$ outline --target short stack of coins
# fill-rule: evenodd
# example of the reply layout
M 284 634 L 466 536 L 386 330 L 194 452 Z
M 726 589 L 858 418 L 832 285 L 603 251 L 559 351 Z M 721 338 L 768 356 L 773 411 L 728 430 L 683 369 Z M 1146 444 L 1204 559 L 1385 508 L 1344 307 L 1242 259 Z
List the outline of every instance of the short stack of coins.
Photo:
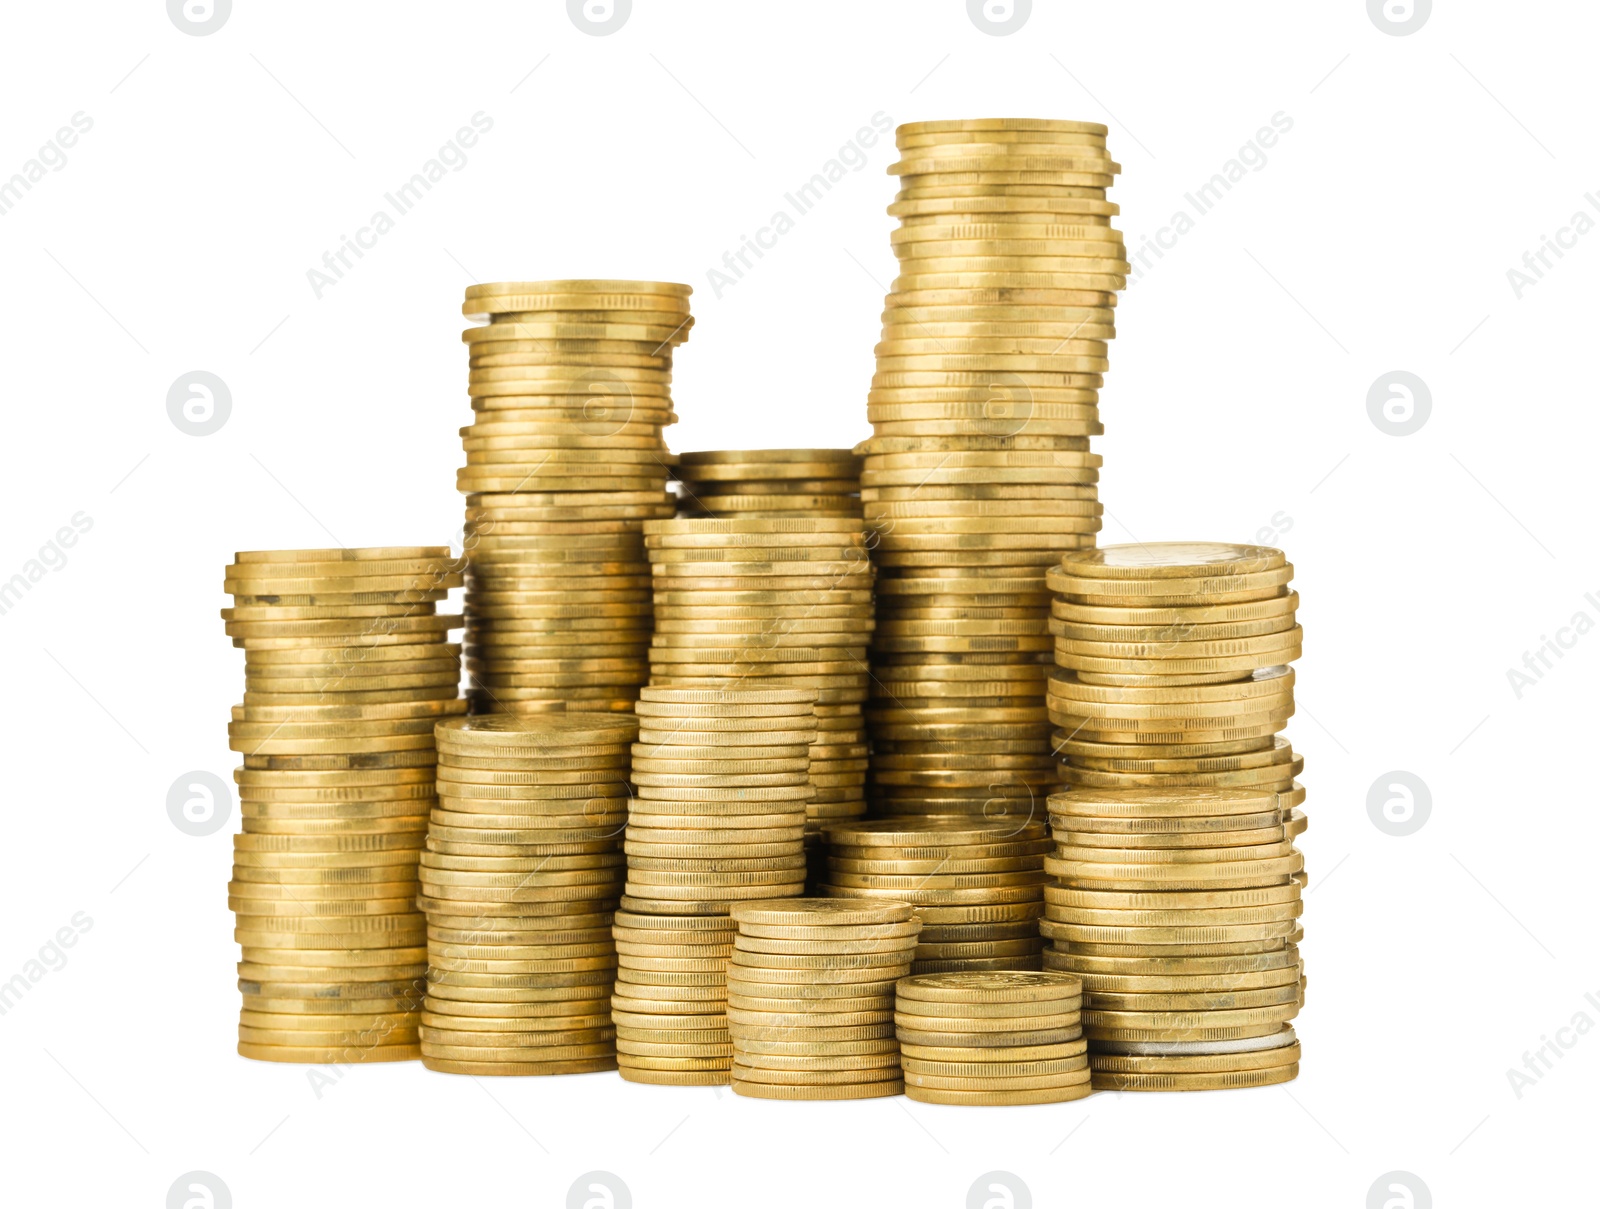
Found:
M 1117 1090 L 1203 1090 L 1264 1085 L 1292 1080 L 1298 1073 L 1299 1048 L 1291 1023 L 1303 1003 L 1304 981 L 1298 948 L 1304 860 L 1292 841 L 1305 828 L 1305 817 L 1271 789 L 1176 788 L 1166 789 L 1079 789 L 1053 795 L 1048 802 L 1057 853 L 1045 865 L 1060 883 L 1048 889 L 1044 933 L 1053 943 L 1044 965 L 1082 980 L 1085 990 L 1084 1020 L 1095 1087 Z
M 468 463 L 458 474 L 458 488 L 467 495 L 464 544 L 471 568 L 465 604 L 470 695 L 476 712 L 626 711 L 646 678 L 651 612 L 642 521 L 675 513 L 667 485 L 672 460 L 661 431 L 675 420 L 670 391 L 672 349 L 689 335 L 689 286 L 655 281 L 568 281 L 486 283 L 469 287 L 463 313 L 490 321 L 462 333 L 470 351 L 469 385 L 475 422 L 461 430 Z
M 728 1029 L 726 968 L 731 955 L 735 927 L 730 915 L 681 915 L 621 910 L 615 915 L 614 930 L 619 966 L 611 1003 L 620 1075 L 631 1082 L 673 1085 L 727 1085 L 733 1052 Z M 761 852 L 768 846 L 752 842 L 745 850 Z M 690 849 L 694 844 L 654 846 Z
M 910 903 L 805 898 L 738 904 L 732 913 L 738 929 L 728 973 L 728 1020 L 733 1049 L 732 1088 L 741 1095 L 770 1099 L 856 1099 L 900 1094 L 904 1089 L 894 1022 L 895 984 L 909 972 L 920 926 Z
M 849 449 L 768 449 L 760 450 L 715 450 L 680 453 L 676 475 L 680 486 L 680 507 L 684 515 L 717 516 L 790 516 L 794 515 L 862 517 L 860 486 L 861 457 Z
M 433 1071 L 478 1075 L 565 1074 L 617 1068 L 609 1001 L 618 964 L 610 925 L 623 888 L 624 860 L 619 839 L 627 816 L 629 752 L 638 724 L 630 714 L 491 714 L 451 720 L 438 725 L 438 798 L 421 863 L 419 904 L 427 914 L 429 983 L 421 1037 L 423 1061 Z
M 1087 1047 L 1081 1027 L 1082 982 L 1066 974 L 1033 972 L 992 973 L 921 974 L 902 979 L 896 989 L 896 1024 L 907 1098 L 923 1102 L 954 1105 L 1024 1105 L 1065 1102 L 1086 1097 L 1092 1090 Z
M 827 898 L 904 900 L 913 904 L 922 927 L 911 973 L 920 975 L 960 971 L 1039 970 L 1044 943 L 1038 931 L 1048 877 L 1043 861 L 1052 848 L 1044 820 L 942 817 L 865 820 L 827 828 L 826 869 L 818 892 Z
M 867 646 L 873 622 L 872 589 L 874 574 L 861 521 L 841 516 L 782 516 L 774 517 L 682 518 L 645 523 L 645 541 L 654 578 L 655 634 L 650 648 L 652 685 L 715 687 L 736 683 L 743 687 L 797 688 L 815 693 L 818 732 L 813 804 L 806 814 L 812 835 L 829 821 L 860 817 L 867 811 L 860 778 L 865 751 L 860 710 L 868 688 Z
M 226 570 L 224 587 L 235 603 L 222 611 L 228 634 L 245 652 L 246 690 L 229 726 L 230 747 L 245 758 L 236 771 L 244 830 L 237 836 L 228 903 L 237 916 L 236 940 L 241 944 L 239 1054 L 262 1060 L 340 1064 L 415 1059 L 427 962 L 423 916 L 416 909 L 418 862 L 434 797 L 434 721 L 467 708 L 459 697 L 460 647 L 447 640 L 462 619 L 437 613 L 436 604 L 461 582 L 461 565 L 442 547 L 244 551 Z
M 1294 710 L 1294 677 L 1287 664 L 1300 656 L 1302 632 L 1295 619 L 1299 596 L 1288 587 L 1294 570 L 1279 549 L 1221 543 L 1174 542 L 1124 545 L 1067 553 L 1047 578 L 1056 595 L 1051 622 L 1060 674 L 1049 683 L 1049 702 L 1063 783 L 1089 788 L 1198 786 L 1263 788 L 1292 795 L 1296 806 L 1305 796 L 1295 781 L 1304 763 L 1278 734 Z
M 1102 124 L 1029 119 L 916 122 L 896 130 L 902 159 L 888 168 L 903 184 L 889 212 L 902 222 L 891 238 L 901 269 L 886 300 L 868 411 L 875 435 L 861 446 L 864 517 L 878 531 L 878 624 L 873 647 L 874 698 L 867 717 L 873 752 L 869 796 L 876 814 L 991 814 L 1003 805 L 1024 813 L 1052 782 L 1043 670 L 1050 651 L 1044 570 L 1067 548 L 1092 546 L 1100 524 L 1096 488 L 1100 458 L 1088 448 L 1100 428 L 1097 406 L 1115 307 L 1128 268 L 1106 191 L 1120 167 L 1109 158 Z

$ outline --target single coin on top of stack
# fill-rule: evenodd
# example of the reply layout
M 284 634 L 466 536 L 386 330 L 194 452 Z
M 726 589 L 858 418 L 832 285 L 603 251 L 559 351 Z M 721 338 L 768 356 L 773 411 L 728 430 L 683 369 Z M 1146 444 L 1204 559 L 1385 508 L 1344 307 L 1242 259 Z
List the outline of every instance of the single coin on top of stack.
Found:
M 472 571 L 465 603 L 471 693 L 477 712 L 626 711 L 646 678 L 651 619 L 648 569 L 640 536 L 642 521 L 674 514 L 666 486 L 673 461 L 661 431 L 675 420 L 670 391 L 672 349 L 689 335 L 689 286 L 658 282 L 569 280 L 495 283 L 469 286 L 462 312 L 491 321 L 462 333 L 470 351 L 469 385 L 475 422 L 461 431 L 468 464 L 457 476 L 467 498 L 465 546 Z
M 987 820 L 947 816 L 866 820 L 830 826 L 827 832 L 827 867 L 819 892 L 828 898 L 905 900 L 913 904 L 922 927 L 911 973 L 918 975 L 958 971 L 1039 970 L 1043 943 L 1037 928 L 1044 902 L 1044 857 L 1053 849 L 1043 820 Z
M 564 1074 L 616 1069 L 614 1034 L 608 1004 L 618 963 L 611 928 L 624 876 L 620 839 L 628 803 L 628 751 L 638 726 L 631 714 L 525 715 L 498 714 L 451 720 L 438 726 L 439 796 L 421 863 L 419 904 L 427 914 L 429 983 L 421 1037 L 423 1061 L 431 1070 L 470 1075 Z
M 991 814 L 999 801 L 1023 813 L 1052 779 L 1042 666 L 1050 651 L 1043 572 L 1066 548 L 1092 546 L 1101 523 L 1096 493 L 1100 462 L 1089 441 L 1101 432 L 1097 403 L 1127 264 L 1106 191 L 1120 167 L 1109 158 L 1104 125 L 1060 120 L 996 118 L 911 123 L 895 131 L 902 159 L 888 168 L 903 185 L 889 210 L 902 224 L 890 237 L 901 269 L 886 300 L 868 411 L 875 435 L 861 445 L 864 518 L 878 533 L 878 620 L 872 659 L 876 687 L 868 718 L 873 750 L 869 798 L 879 814 Z
M 1206 1090 L 1282 1083 L 1297 1077 L 1300 1048 L 1290 1023 L 1303 1005 L 1305 984 L 1298 950 L 1304 860 L 1292 841 L 1305 829 L 1305 817 L 1271 789 L 1180 787 L 1168 789 L 1080 789 L 1053 795 L 1049 801 L 1057 854 L 1045 863 L 1060 885 L 1049 887 L 1043 931 L 1055 947 L 1045 953 L 1045 968 L 1070 973 L 1085 983 L 1084 1020 L 1095 1087 L 1117 1090 Z
M 918 974 L 902 979 L 896 987 L 896 1031 L 900 1044 L 906 1096 L 916 1101 L 956 1105 L 1014 1105 L 1056 1103 L 1085 1098 L 1091 1091 L 1091 1077 L 1081 1023 L 1082 985 L 1078 979 L 1061 973 L 1020 972 Z
M 908 972 L 921 926 L 908 902 L 793 898 L 737 904 L 732 913 L 738 929 L 728 973 L 728 1020 L 733 1049 L 732 1088 L 741 1095 L 772 1099 L 856 1099 L 900 1094 L 904 1090 L 894 1025 L 895 983 Z
M 641 690 L 639 740 L 632 751 L 635 791 L 625 843 L 628 860 L 627 894 L 615 925 L 620 972 L 611 1008 L 618 1032 L 619 1071 L 630 1081 L 664 1084 L 727 1084 L 732 1052 L 727 1023 L 727 965 L 735 933 L 729 907 L 739 901 L 802 893 L 806 870 L 803 843 L 805 812 L 811 796 L 807 754 L 816 735 L 812 689 L 712 689 L 651 686 Z
M 685 516 L 751 516 L 822 515 L 861 518 L 860 482 L 861 458 L 851 449 L 767 449 L 763 450 L 711 450 L 680 453 L 675 476 L 681 485 L 680 506 Z
M 1301 654 L 1302 631 L 1295 619 L 1299 596 L 1288 587 L 1294 570 L 1279 549 L 1208 542 L 1167 542 L 1068 552 L 1047 579 L 1056 596 L 1051 624 L 1060 674 L 1049 682 L 1049 702 L 1064 783 L 1085 788 L 1204 786 L 1270 789 L 1292 795 L 1292 806 L 1305 798 L 1295 779 L 1304 763 L 1278 734 L 1294 711 L 1294 675 L 1286 665 Z
M 224 587 L 235 603 L 221 612 L 234 645 L 245 649 L 246 689 L 229 725 L 230 747 L 245 754 L 236 771 L 244 830 L 237 836 L 229 899 L 241 948 L 239 1054 L 261 1060 L 344 1064 L 415 1059 L 426 968 L 424 921 L 415 904 L 418 862 L 434 792 L 434 723 L 467 707 L 458 695 L 460 647 L 447 639 L 462 620 L 434 611 L 461 578 L 461 565 L 442 547 L 243 551 L 226 570 Z

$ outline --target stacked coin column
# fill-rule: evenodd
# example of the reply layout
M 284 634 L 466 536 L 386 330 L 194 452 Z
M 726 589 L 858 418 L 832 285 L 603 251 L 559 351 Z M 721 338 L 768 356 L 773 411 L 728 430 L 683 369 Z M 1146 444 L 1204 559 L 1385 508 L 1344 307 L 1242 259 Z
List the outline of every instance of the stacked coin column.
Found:
M 436 603 L 461 582 L 460 566 L 444 547 L 247 551 L 226 569 L 224 587 L 235 603 L 222 611 L 228 634 L 245 652 L 245 693 L 229 727 L 230 747 L 244 755 L 237 772 L 244 832 L 236 837 L 229 905 L 237 917 L 236 939 L 241 946 L 239 1054 L 262 1060 L 340 1064 L 415 1059 L 426 970 L 424 922 L 415 902 L 418 862 L 434 792 L 434 721 L 467 707 L 458 697 L 460 648 L 446 640 L 461 618 L 436 613 Z
M 733 1048 L 732 1088 L 741 1095 L 772 1099 L 851 1099 L 897 1095 L 904 1090 L 894 1025 L 895 983 L 908 973 L 920 926 L 909 903 L 888 901 L 871 903 L 831 899 L 799 898 L 740 904 L 732 911 L 738 930 L 728 976 L 728 1019 Z
M 815 838 L 828 820 L 859 817 L 865 810 L 858 780 L 863 753 L 859 711 L 866 694 L 867 649 L 872 621 L 873 570 L 861 521 L 841 516 L 681 518 L 645 523 L 646 543 L 653 574 L 656 630 L 650 651 L 652 685 L 715 687 L 725 685 L 801 689 L 815 693 L 818 731 L 816 795 L 807 813 L 809 833 Z
M 625 876 L 619 840 L 627 812 L 629 747 L 638 730 L 633 716 L 594 714 L 525 716 L 499 714 L 452 720 L 438 726 L 439 796 L 421 863 L 419 903 L 428 916 L 429 985 L 421 1035 L 424 1064 L 436 1071 L 477 1075 L 561 1074 L 616 1069 L 617 1062 L 608 1003 L 618 963 L 610 928 Z
M 867 717 L 873 752 L 869 795 L 880 815 L 1034 813 L 1051 780 L 1043 665 L 1050 649 L 1043 573 L 1064 548 L 1093 546 L 1101 509 L 1096 499 L 1099 460 L 1088 439 L 1101 431 L 1096 407 L 1117 296 L 1128 268 L 1105 194 L 1119 168 L 1106 153 L 1104 125 L 1068 121 L 984 119 L 911 124 L 896 131 L 902 159 L 888 169 L 903 183 L 889 212 L 902 220 L 892 239 L 901 270 L 888 297 L 868 408 L 875 435 L 860 446 L 865 519 L 878 530 L 879 608 L 873 651 L 874 697 Z
M 954 816 L 869 820 L 831 826 L 827 833 L 827 867 L 819 892 L 828 897 L 911 901 L 923 926 L 911 973 L 1040 969 L 1043 940 L 1037 929 L 1044 905 L 1044 855 L 1052 850 L 1044 820 L 987 820 Z
M 1293 843 L 1305 820 L 1272 790 L 1180 788 L 1076 790 L 1051 796 L 1049 806 L 1058 852 L 1046 866 L 1061 882 L 1048 890 L 1044 932 L 1054 942 L 1045 966 L 1081 978 L 1085 989 L 1084 1021 L 1095 1087 L 1114 1090 L 1206 1090 L 1282 1083 L 1297 1077 L 1300 1050 L 1290 1023 L 1303 1004 L 1304 980 L 1298 949 L 1303 859 Z
M 896 1029 L 901 1048 L 906 1096 L 921 1102 L 960 1105 L 1014 1105 L 1056 1103 L 1085 1098 L 1093 1089 L 1081 1024 L 1082 984 L 1077 978 L 1057 973 L 955 973 L 910 976 L 899 981 L 896 993 Z
M 666 485 L 671 461 L 661 431 L 674 420 L 670 390 L 672 349 L 688 337 L 690 286 L 638 281 L 546 281 L 469 286 L 463 312 L 491 322 L 466 330 L 474 423 L 461 431 L 468 465 L 458 473 L 458 486 L 467 496 L 465 543 L 471 571 L 465 605 L 471 696 L 476 713 L 628 710 L 646 676 L 650 626 L 649 579 L 640 530 L 643 520 L 674 514 Z

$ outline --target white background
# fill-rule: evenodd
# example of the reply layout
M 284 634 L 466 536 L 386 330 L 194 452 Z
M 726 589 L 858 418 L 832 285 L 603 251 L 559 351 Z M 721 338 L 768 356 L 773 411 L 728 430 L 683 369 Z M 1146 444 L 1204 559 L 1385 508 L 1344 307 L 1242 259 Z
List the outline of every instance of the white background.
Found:
M 1380 1173 L 1414 1172 L 1441 1206 L 1522 1203 L 1574 1177 L 1592 1140 L 1600 1035 L 1587 1034 L 1518 1099 L 1505 1072 L 1581 1011 L 1600 1023 L 1600 978 L 1592 925 L 1596 781 L 1587 772 L 1600 637 L 1585 637 L 1518 699 L 1506 672 L 1580 610 L 1600 621 L 1594 526 L 1594 287 L 1600 235 L 1588 235 L 1518 300 L 1506 274 L 1600 189 L 1593 123 L 1593 5 L 1443 2 L 1412 36 L 1380 33 L 1361 3 L 1048 3 L 1010 37 L 980 32 L 959 0 L 786 4 L 641 1 L 613 36 L 581 33 L 557 0 L 440 5 L 237 0 L 227 25 L 205 38 L 179 33 L 158 1 L 7 5 L 0 47 L 0 181 L 82 110 L 94 126 L 0 221 L 6 465 L 0 579 L 10 578 L 79 511 L 94 525 L 1 621 L 9 758 L 0 981 L 19 971 L 76 911 L 94 925 L 1 1021 L 8 1200 L 160 1206 L 179 1172 L 215 1172 L 240 1206 L 415 1204 L 561 1205 L 578 1173 L 613 1171 L 640 1205 L 962 1205 L 976 1175 L 1002 1168 L 1029 1184 L 1036 1205 L 1362 1205 Z M 889 254 L 892 146 L 883 141 L 734 288 L 715 298 L 706 274 L 880 110 L 896 121 L 1005 114 L 1107 121 L 1129 247 L 1155 232 L 1279 110 L 1293 130 L 1123 298 L 1104 397 L 1106 541 L 1276 536 L 1295 562 L 1307 639 L 1292 739 L 1307 757 L 1309 890 L 1303 1075 L 1289 1087 L 1207 1095 L 1111 1096 L 1037 1109 L 958 1110 L 908 1102 L 771 1105 L 720 1091 L 629 1086 L 614 1075 L 473 1082 L 406 1065 L 357 1069 L 317 1098 L 303 1069 L 237 1058 L 228 832 L 187 837 L 166 818 L 167 787 L 190 769 L 229 774 L 225 724 L 242 672 L 219 619 L 221 569 L 237 548 L 444 542 L 459 528 L 456 427 L 468 420 L 459 298 L 474 279 L 623 276 L 692 282 L 698 326 L 677 357 L 675 449 L 858 441 Z M 305 275 L 479 110 L 495 124 L 455 171 L 319 301 Z M 193 368 L 222 376 L 234 407 L 220 432 L 194 438 L 167 419 L 167 386 Z M 1367 417 L 1368 385 L 1397 367 L 1427 381 L 1434 409 L 1415 436 L 1389 436 Z M 1430 786 L 1433 814 L 1417 834 L 1396 839 L 1368 820 L 1368 786 L 1398 768 Z

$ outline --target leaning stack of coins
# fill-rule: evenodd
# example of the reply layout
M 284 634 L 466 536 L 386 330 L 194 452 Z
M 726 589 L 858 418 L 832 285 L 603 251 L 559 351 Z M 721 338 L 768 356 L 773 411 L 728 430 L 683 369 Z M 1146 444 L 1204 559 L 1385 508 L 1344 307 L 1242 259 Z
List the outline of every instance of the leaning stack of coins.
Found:
M 1304 860 L 1292 841 L 1305 827 L 1305 817 L 1272 790 L 1195 788 L 1078 790 L 1053 795 L 1049 802 L 1057 853 L 1045 866 L 1060 882 L 1048 889 L 1044 932 L 1055 947 L 1044 955 L 1046 967 L 1081 978 L 1087 999 L 1084 1017 L 1095 1086 L 1118 1090 L 1200 1090 L 1280 1083 L 1297 1077 L 1299 1050 L 1290 1022 L 1303 1004 L 1304 982 L 1298 950 Z
M 1092 1091 L 1087 1049 L 1081 1027 L 1082 983 L 1076 978 L 1055 972 L 927 974 L 901 979 L 896 990 L 896 1030 L 901 1049 L 906 1095 L 914 1101 L 954 1105 L 1020 1105 L 1064 1102 L 1084 1098 Z
M 1257 546 L 1176 542 L 1117 546 L 1067 553 L 1047 579 L 1057 594 L 1051 622 L 1060 674 L 1049 682 L 1049 702 L 1064 783 L 1091 788 L 1197 786 L 1262 788 L 1293 794 L 1293 806 L 1305 796 L 1294 780 L 1304 765 L 1278 733 L 1293 713 L 1294 676 L 1286 665 L 1301 654 L 1301 630 L 1295 621 L 1299 595 L 1288 588 L 1293 571 L 1280 550 Z
M 638 730 L 633 716 L 596 714 L 520 716 L 502 714 L 450 720 L 438 726 L 438 802 L 421 862 L 419 903 L 426 913 L 430 976 L 421 1037 L 424 1062 L 432 1070 L 473 1075 L 562 1074 L 617 1068 L 609 1001 L 618 961 L 610 928 L 625 874 L 619 840 L 627 814 L 629 746 Z
M 862 517 L 860 485 L 861 458 L 851 449 L 770 449 L 762 450 L 718 450 L 680 453 L 676 477 L 681 485 L 680 505 L 684 515 L 717 516 L 788 516 L 792 515 Z
M 462 621 L 434 609 L 461 580 L 460 564 L 443 547 L 243 551 L 226 570 L 224 587 L 235 603 L 221 612 L 234 645 L 245 649 L 246 688 L 229 728 L 230 747 L 245 756 L 237 773 L 243 821 L 229 893 L 241 948 L 239 1054 L 263 1060 L 343 1064 L 418 1058 L 419 1013 L 427 970 L 424 921 L 415 904 L 418 861 L 434 796 L 434 721 L 467 708 L 459 696 L 460 650 L 447 636 Z
M 622 910 L 615 915 L 614 931 L 619 963 L 616 989 L 611 1000 L 620 1075 L 632 1082 L 675 1085 L 727 1085 L 733 1058 L 727 1020 L 727 965 L 731 955 L 735 925 L 729 915 L 676 915 Z M 740 850 L 760 852 L 769 846 L 753 843 Z M 662 850 L 694 846 L 662 844 Z
M 500 282 L 469 287 L 463 313 L 491 320 L 462 334 L 469 347 L 473 424 L 461 430 L 469 464 L 458 473 L 458 488 L 468 495 L 464 543 L 471 569 L 465 608 L 471 692 L 475 712 L 627 710 L 645 679 L 651 619 L 648 570 L 640 533 L 643 520 L 674 515 L 667 484 L 671 460 L 661 430 L 674 421 L 670 391 L 672 348 L 688 338 L 690 286 L 640 281 Z
M 860 817 L 867 811 L 860 778 L 865 754 L 860 712 L 868 680 L 866 654 L 871 629 L 873 572 L 862 523 L 845 516 L 783 516 L 679 519 L 647 522 L 645 539 L 654 578 L 655 634 L 650 652 L 652 685 L 715 687 L 736 683 L 743 687 L 799 688 L 815 693 L 817 711 L 813 802 L 807 813 L 809 831 L 814 834 L 829 821 Z
M 878 530 L 879 606 L 873 653 L 875 697 L 868 719 L 873 748 L 870 797 L 880 814 L 990 814 L 1007 802 L 1023 810 L 1051 780 L 1042 664 L 1050 650 L 1043 572 L 1065 548 L 1091 547 L 1100 525 L 1096 488 L 1100 458 L 1089 450 L 1089 438 L 1101 432 L 1096 408 L 1116 301 L 1128 268 L 1105 193 L 1118 169 L 1105 148 L 1106 127 L 1092 123 L 1026 119 L 921 122 L 898 128 L 900 191 L 889 211 L 903 224 L 891 237 L 901 270 L 888 297 L 868 408 L 875 436 L 860 446 L 865 519 Z
M 771 1099 L 853 1099 L 901 1094 L 904 1089 L 894 1025 L 895 983 L 908 973 L 921 926 L 908 902 L 797 898 L 736 905 L 732 913 L 738 928 L 728 979 L 728 1019 L 733 1048 L 732 1088 L 741 1095 Z
M 1053 850 L 1044 821 L 986 820 L 950 816 L 872 820 L 830 826 L 827 832 L 827 868 L 818 891 L 826 897 L 901 900 L 913 903 L 922 926 L 912 972 L 919 975 L 958 971 L 1039 970 L 1044 945 L 1037 926 L 1044 907 L 1045 855 Z

